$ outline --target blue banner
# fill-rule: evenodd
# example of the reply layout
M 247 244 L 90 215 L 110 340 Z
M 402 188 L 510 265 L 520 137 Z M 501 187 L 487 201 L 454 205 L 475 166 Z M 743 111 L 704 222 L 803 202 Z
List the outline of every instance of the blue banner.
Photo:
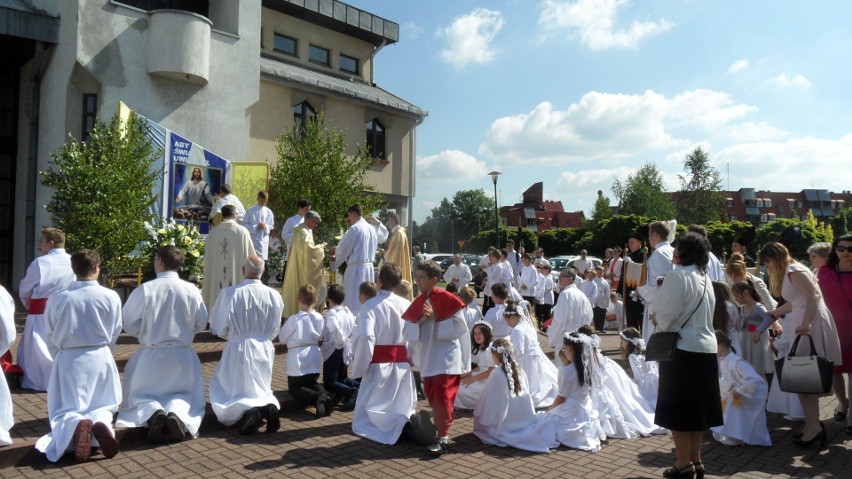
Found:
M 219 195 L 221 186 L 230 174 L 228 161 L 173 132 L 169 132 L 167 155 L 169 159 L 169 167 L 166 173 L 166 189 L 171 191 L 168 202 L 172 218 L 176 221 L 195 221 L 203 235 L 208 232 L 211 209 Z

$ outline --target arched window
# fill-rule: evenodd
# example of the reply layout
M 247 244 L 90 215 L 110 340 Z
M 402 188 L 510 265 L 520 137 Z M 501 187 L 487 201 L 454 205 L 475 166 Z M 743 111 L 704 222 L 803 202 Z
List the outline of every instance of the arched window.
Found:
M 306 136 L 307 132 L 307 119 L 316 117 L 316 111 L 309 102 L 304 101 L 294 106 L 294 129 L 298 129 L 302 137 Z
M 386 160 L 385 145 L 385 127 L 379 120 L 374 119 L 366 123 L 366 143 L 368 150 L 373 158 L 382 160 Z

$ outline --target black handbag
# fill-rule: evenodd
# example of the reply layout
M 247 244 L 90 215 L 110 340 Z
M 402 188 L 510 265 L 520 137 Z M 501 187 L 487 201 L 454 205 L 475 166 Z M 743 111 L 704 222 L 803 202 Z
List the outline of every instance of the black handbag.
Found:
M 646 361 L 650 361 L 665 362 L 672 361 L 680 336 L 679 331 L 671 331 L 669 332 L 655 332 L 650 336 L 645 349 L 645 357 Z M 701 299 L 687 319 L 680 328 L 681 329 L 686 325 L 703 302 L 704 296 L 707 286 L 707 279 L 705 276 L 704 287 Z
M 798 346 L 801 335 L 797 335 L 793 343 L 789 354 L 775 361 L 775 366 L 780 390 L 788 393 L 811 394 L 820 394 L 829 392 L 832 388 L 833 370 L 833 361 L 817 355 L 813 339 L 809 334 L 810 348 L 810 356 L 793 356 Z

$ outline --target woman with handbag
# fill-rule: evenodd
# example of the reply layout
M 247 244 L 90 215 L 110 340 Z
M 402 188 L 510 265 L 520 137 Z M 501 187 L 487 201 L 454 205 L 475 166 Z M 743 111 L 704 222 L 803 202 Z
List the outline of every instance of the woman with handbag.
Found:
M 826 307 L 814 277 L 808 268 L 792 259 L 786 247 L 779 242 L 769 242 L 760 250 L 760 259 L 768 271 L 773 294 L 782 297 L 788 302 L 768 313 L 776 318 L 789 313 L 792 317 L 790 323 L 795 329 L 796 334 L 802 336 L 810 335 L 813 341 L 800 341 L 792 354 L 796 356 L 809 355 L 811 343 L 815 345 L 816 353 L 837 365 L 841 364 L 841 355 L 839 339 L 833 318 Z M 827 437 L 824 427 L 819 418 L 819 394 L 798 394 L 805 416 L 805 424 L 801 432 L 801 436 L 794 439 L 794 444 L 805 447 L 817 441 L 823 446 Z
M 711 427 L 723 425 L 717 359 L 717 345 L 713 324 L 715 298 L 711 282 L 706 273 L 710 248 L 707 238 L 696 233 L 687 233 L 678 240 L 673 256 L 679 260 L 680 267 L 666 274 L 655 301 L 655 333 L 675 332 L 680 334 L 670 361 L 661 361 L 659 365 L 659 391 L 655 419 L 656 424 L 671 430 L 676 452 L 675 466 L 664 471 L 663 478 L 703 478 L 704 472 L 700 449 L 704 432 Z M 653 335 L 648 345 L 649 351 L 653 340 Z
M 845 234 L 835 239 L 831 247 L 827 263 L 821 267 L 818 273 L 819 283 L 826 305 L 834 319 L 839 338 L 842 338 L 841 349 L 843 361 L 841 365 L 835 364 L 833 383 L 835 394 L 838 400 L 838 405 L 834 415 L 835 420 L 839 422 L 846 421 L 846 434 L 852 434 L 852 413 L 849 409 L 849 399 L 852 395 L 852 380 L 848 382 L 849 390 L 847 395 L 843 374 L 852 374 L 852 234 Z

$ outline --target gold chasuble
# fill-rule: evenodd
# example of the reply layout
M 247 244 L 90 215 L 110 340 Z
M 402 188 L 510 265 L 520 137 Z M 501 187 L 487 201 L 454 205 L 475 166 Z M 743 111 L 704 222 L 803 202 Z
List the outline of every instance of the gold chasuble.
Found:
M 221 223 L 213 228 L 207 236 L 205 242 L 204 271 L 202 287 L 202 295 L 204 303 L 208 310 L 212 309 L 218 296 L 222 289 L 240 283 L 244 280 L 242 269 L 247 257 L 255 254 L 249 233 L 247 229 L 233 220 L 229 220 Z
M 393 263 L 400 267 L 402 274 L 402 279 L 412 283 L 412 276 L 409 244 L 406 231 L 402 226 L 396 226 L 390 233 L 384 255 L 384 261 L 388 263 Z M 413 300 L 410 292 L 407 300 Z
M 305 223 L 301 223 L 294 230 L 289 259 L 287 265 L 282 291 L 285 318 L 298 312 L 298 289 L 305 284 L 311 284 L 316 288 L 318 306 L 325 301 L 326 293 L 326 286 L 323 273 L 324 245 L 314 245 L 312 232 Z

